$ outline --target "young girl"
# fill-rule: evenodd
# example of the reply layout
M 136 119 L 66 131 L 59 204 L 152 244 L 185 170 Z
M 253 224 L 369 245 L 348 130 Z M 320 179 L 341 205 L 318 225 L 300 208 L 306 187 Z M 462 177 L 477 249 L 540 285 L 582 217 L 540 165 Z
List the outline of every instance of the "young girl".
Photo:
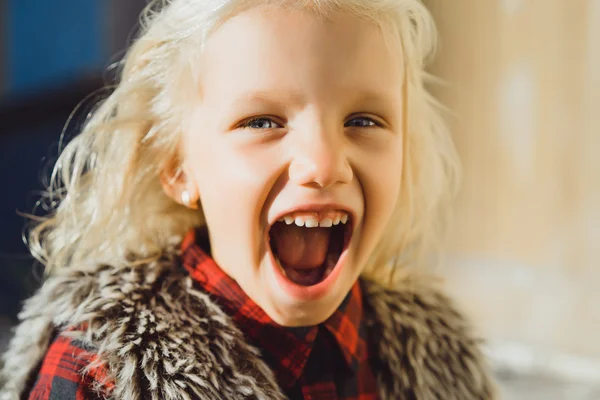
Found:
M 424 86 L 424 63 L 433 50 L 435 34 L 431 17 L 419 0 L 172 0 L 152 4 L 147 11 L 143 31 L 125 58 L 120 82 L 111 95 L 88 116 L 81 133 L 67 145 L 57 163 L 49 193 L 56 209 L 29 234 L 31 251 L 47 266 L 47 278 L 41 289 L 25 305 L 17 332 L 4 359 L 2 399 L 75 399 L 491 399 L 495 393 L 478 344 L 467 323 L 430 279 L 420 278 L 414 268 L 439 231 L 440 219 L 457 182 L 457 163 L 451 141 Z

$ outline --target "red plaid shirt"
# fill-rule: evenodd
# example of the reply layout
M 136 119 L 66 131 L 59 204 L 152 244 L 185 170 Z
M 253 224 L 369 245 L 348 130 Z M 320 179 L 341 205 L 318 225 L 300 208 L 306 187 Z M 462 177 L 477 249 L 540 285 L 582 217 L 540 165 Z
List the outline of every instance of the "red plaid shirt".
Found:
M 182 244 L 182 264 L 200 288 L 212 295 L 214 300 L 230 315 L 234 323 L 244 334 L 249 343 L 260 349 L 264 360 L 272 369 L 280 386 L 290 399 L 322 400 L 377 400 L 376 380 L 369 365 L 365 326 L 362 320 L 362 295 L 358 281 L 340 306 L 329 319 L 319 326 L 300 328 L 288 328 L 278 325 L 242 291 L 235 281 L 223 272 L 198 244 L 196 233 L 192 231 L 185 238 Z M 105 371 L 95 369 L 86 375 L 80 373 L 81 369 L 94 359 L 94 354 L 86 351 L 78 342 L 60 335 L 52 344 L 43 362 L 30 399 L 43 400 L 52 398 L 69 399 L 98 399 L 92 394 L 91 385 L 102 380 L 106 375 Z M 113 387 L 111 383 L 103 385 L 107 394 Z

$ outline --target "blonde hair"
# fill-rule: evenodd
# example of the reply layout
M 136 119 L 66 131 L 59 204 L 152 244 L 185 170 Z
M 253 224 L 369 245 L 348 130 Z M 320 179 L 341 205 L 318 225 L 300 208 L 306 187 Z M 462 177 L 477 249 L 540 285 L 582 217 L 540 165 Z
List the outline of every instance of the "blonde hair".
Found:
M 423 254 L 440 240 L 449 201 L 458 184 L 459 165 L 449 133 L 440 115 L 439 106 L 425 87 L 430 77 L 425 71 L 425 65 L 434 52 L 436 44 L 436 30 L 431 16 L 420 0 L 163 0 L 151 2 L 142 15 L 140 34 L 124 58 L 119 81 L 108 98 L 95 107 L 84 122 L 81 132 L 64 148 L 55 166 L 44 199 L 53 209 L 29 231 L 29 244 L 32 254 L 45 265 L 47 273 L 55 273 L 64 268 L 90 263 L 141 264 L 161 256 L 166 249 L 176 245 L 190 228 L 204 224 L 202 213 L 180 206 L 163 192 L 159 178 L 162 171 L 178 158 L 179 135 L 185 112 L 185 102 L 180 101 L 182 76 L 193 77 L 191 55 L 200 57 L 203 44 L 214 30 L 231 16 L 256 5 L 269 4 L 306 9 L 325 17 L 331 12 L 345 11 L 377 23 L 395 38 L 404 59 L 407 83 L 404 88 L 406 108 L 406 135 L 401 197 L 395 215 L 369 263 L 366 274 L 373 276 L 391 265 L 393 271 L 407 265 L 418 265 Z

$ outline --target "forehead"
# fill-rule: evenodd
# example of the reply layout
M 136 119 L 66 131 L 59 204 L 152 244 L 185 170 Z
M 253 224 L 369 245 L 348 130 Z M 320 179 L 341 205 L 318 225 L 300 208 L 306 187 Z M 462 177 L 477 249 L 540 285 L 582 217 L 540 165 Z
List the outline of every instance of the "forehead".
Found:
M 377 24 L 340 12 L 332 14 L 330 18 L 325 19 L 309 11 L 278 8 L 257 7 L 246 11 L 228 20 L 209 37 L 200 61 L 200 72 L 203 91 L 210 92 L 213 88 L 221 97 L 238 92 L 264 91 L 271 89 L 283 90 L 288 89 L 293 93 L 324 97 L 359 88 L 370 93 L 399 93 L 403 80 L 402 58 L 399 46 L 393 46 Z

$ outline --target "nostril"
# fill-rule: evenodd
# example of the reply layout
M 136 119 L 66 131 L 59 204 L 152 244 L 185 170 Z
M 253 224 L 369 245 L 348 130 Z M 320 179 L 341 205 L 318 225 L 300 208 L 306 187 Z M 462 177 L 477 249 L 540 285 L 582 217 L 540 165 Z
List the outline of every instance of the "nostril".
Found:
M 327 189 L 336 185 L 350 183 L 354 176 L 352 168 L 343 154 L 343 151 L 337 149 L 333 151 L 325 150 L 320 151 L 317 144 L 316 147 L 311 147 L 309 155 L 297 157 L 290 165 L 289 170 L 289 176 L 291 181 L 298 185 L 316 189 Z

